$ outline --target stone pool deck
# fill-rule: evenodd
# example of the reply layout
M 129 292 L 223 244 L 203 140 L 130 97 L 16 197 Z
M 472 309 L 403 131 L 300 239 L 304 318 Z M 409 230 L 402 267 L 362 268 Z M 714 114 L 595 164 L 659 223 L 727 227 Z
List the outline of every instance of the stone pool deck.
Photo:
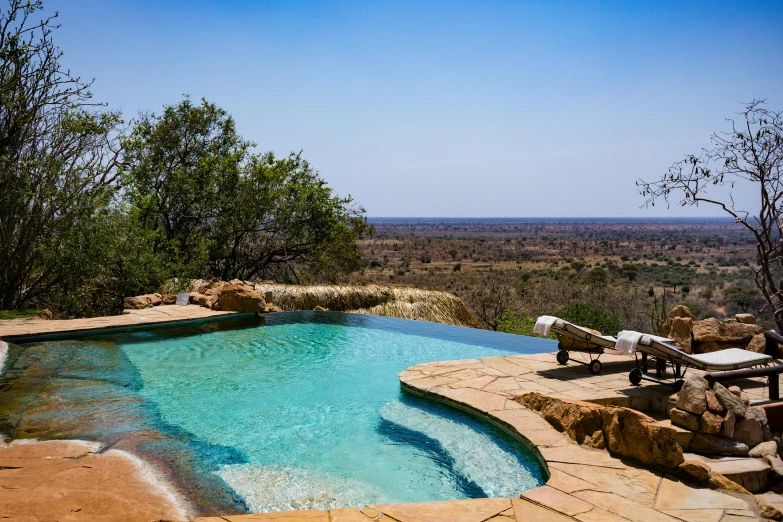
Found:
M 215 311 L 198 305 L 161 305 L 151 308 L 136 310 L 127 310 L 121 315 L 78 319 L 56 320 L 44 320 L 37 318 L 5 320 L 0 320 L 0 340 L 12 342 L 50 335 L 59 335 L 76 333 L 81 334 L 111 328 L 125 328 L 139 326 L 207 319 L 227 315 L 236 314 L 236 312 Z
M 626 357 L 601 356 L 605 367 L 600 375 L 591 375 L 584 366 L 571 362 L 564 366 L 557 365 L 553 353 L 428 363 L 415 366 L 402 372 L 399 377 L 404 389 L 457 407 L 489 420 L 530 445 L 546 464 L 550 474 L 547 484 L 522 494 L 520 498 L 481 499 L 408 504 L 373 505 L 358 509 L 335 509 L 328 511 L 301 511 L 197 518 L 198 522 L 369 522 L 418 522 L 639 521 L 675 521 L 740 522 L 761 519 L 755 500 L 750 496 L 695 487 L 663 472 L 650 471 L 632 463 L 612 457 L 607 451 L 579 446 L 539 416 L 513 400 L 515 396 L 534 391 L 555 397 L 584 400 L 650 410 L 653 402 L 664 400 L 672 393 L 671 387 L 644 381 L 640 387 L 631 386 L 627 377 L 634 364 Z M 208 318 L 224 314 L 196 306 L 162 306 L 121 316 L 69 321 L 0 321 L 0 338 L 11 341 L 33 336 L 87 331 L 111 327 L 124 327 Z M 765 400 L 766 388 L 761 379 L 739 383 L 755 403 Z M 102 520 L 135 520 L 120 513 L 111 513 Z

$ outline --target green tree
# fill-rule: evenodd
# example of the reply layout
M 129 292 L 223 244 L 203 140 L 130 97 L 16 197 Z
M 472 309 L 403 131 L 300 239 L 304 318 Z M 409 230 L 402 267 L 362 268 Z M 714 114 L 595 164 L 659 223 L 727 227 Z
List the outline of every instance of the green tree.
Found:
M 743 312 L 747 313 L 752 302 L 760 293 L 755 289 L 744 288 L 738 285 L 734 285 L 726 288 L 723 292 L 724 298 L 736 304 L 742 308 Z
M 600 331 L 605 335 L 615 335 L 621 328 L 620 322 L 617 317 L 610 313 L 593 307 L 587 304 L 576 303 L 567 306 L 556 315 L 565 320 L 578 325 Z
M 198 105 L 186 98 L 177 104 L 165 107 L 161 114 L 144 114 L 128 139 L 124 175 L 127 200 L 138 219 L 139 226 L 152 233 L 153 251 L 179 266 L 179 275 L 190 277 L 219 277 L 225 279 L 270 279 L 299 282 L 304 279 L 335 280 L 338 275 L 359 269 L 363 265 L 356 241 L 371 230 L 364 216 L 364 209 L 355 205 L 351 197 L 338 197 L 298 153 L 279 159 L 271 153 L 261 155 L 252 153 L 254 145 L 237 134 L 233 118 L 222 109 L 204 99 Z
M 30 19 L 43 9 L 41 1 L 9 0 L 7 10 L 0 11 L 0 248 L 3 258 L 0 268 L 0 309 L 20 308 L 45 301 L 55 295 L 72 294 L 94 277 L 104 238 L 100 228 L 105 222 L 103 209 L 107 208 L 116 190 L 120 150 L 117 134 L 121 129 L 122 121 L 118 112 L 105 111 L 92 102 L 89 85 L 70 75 L 60 63 L 62 52 L 53 42 L 54 16 L 33 23 Z

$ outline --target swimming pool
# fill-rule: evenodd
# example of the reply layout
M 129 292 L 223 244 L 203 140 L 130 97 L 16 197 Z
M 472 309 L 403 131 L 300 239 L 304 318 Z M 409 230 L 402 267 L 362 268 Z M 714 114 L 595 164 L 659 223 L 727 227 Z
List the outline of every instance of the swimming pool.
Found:
M 498 430 L 462 412 L 401 393 L 397 373 L 421 362 L 554 351 L 553 341 L 412 321 L 330 312 L 299 312 L 268 315 L 265 325 L 241 328 L 159 328 L 84 339 L 76 342 L 82 351 L 115 349 L 134 377 L 130 389 L 155 412 L 155 421 L 143 420 L 138 424 L 155 423 L 210 448 L 227 448 L 230 453 L 210 452 L 211 463 L 205 471 L 223 480 L 254 512 L 360 506 L 373 503 L 426 501 L 515 495 L 543 484 L 543 470 L 531 451 Z M 53 341 L 46 343 L 49 351 L 69 343 Z

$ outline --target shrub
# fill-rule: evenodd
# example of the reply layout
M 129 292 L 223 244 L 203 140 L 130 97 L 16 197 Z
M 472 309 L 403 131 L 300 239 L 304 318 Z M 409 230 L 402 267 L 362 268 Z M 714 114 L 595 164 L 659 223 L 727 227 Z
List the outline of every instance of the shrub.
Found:
M 617 317 L 612 314 L 605 311 L 594 308 L 591 305 L 578 303 L 567 306 L 558 313 L 559 317 L 565 320 L 581 326 L 597 330 L 606 335 L 611 335 L 617 333 L 621 327 L 620 322 Z

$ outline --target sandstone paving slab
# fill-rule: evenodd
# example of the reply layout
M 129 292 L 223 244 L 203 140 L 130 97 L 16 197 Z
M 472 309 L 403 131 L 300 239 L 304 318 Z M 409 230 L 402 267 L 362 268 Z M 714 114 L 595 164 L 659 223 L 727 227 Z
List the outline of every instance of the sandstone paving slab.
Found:
M 431 392 L 474 408 L 480 411 L 504 410 L 506 400 L 505 396 L 495 394 L 469 388 L 459 389 L 453 389 L 446 386 L 441 386 L 428 390 Z
M 621 461 L 610 456 L 606 451 L 600 450 L 589 449 L 574 445 L 564 446 L 566 447 L 544 448 L 540 449 L 542 455 L 547 462 L 558 463 L 567 463 L 588 465 L 598 467 L 621 469 L 626 469 L 627 466 Z
M 634 522 L 674 522 L 678 520 L 671 516 L 640 504 L 617 494 L 588 490 L 574 492 L 573 496 L 600 507 L 605 510 Z
M 570 495 L 552 487 L 545 485 L 523 493 L 520 497 L 530 501 L 572 516 L 589 511 L 593 508 L 593 505 L 580 499 Z
M 750 516 L 731 514 L 726 514 L 721 520 L 721 522 L 749 522 L 759 520 L 759 518 L 755 516 Z
M 373 509 L 402 522 L 482 522 L 508 509 L 511 505 L 511 500 L 502 498 L 493 499 L 479 499 L 433 502 L 404 504 L 371 505 Z
M 756 516 L 755 512 L 752 510 L 744 509 L 746 510 L 731 509 L 727 509 L 723 512 L 728 515 L 749 516 Z
M 428 376 L 410 381 L 418 388 L 424 390 L 440 386 L 448 385 L 454 383 L 459 382 L 459 379 L 454 378 L 442 375 L 438 375 L 434 376 Z
M 702 488 L 693 488 L 680 481 L 664 477 L 658 492 L 655 504 L 656 509 L 742 509 L 749 509 L 749 504 L 745 500 L 714 490 Z
M 236 314 L 235 312 L 214 311 L 198 305 L 179 306 L 175 305 L 161 305 L 156 307 L 142 310 L 131 310 L 122 315 L 92 318 L 59 320 L 6 320 L 0 321 L 0 339 L 11 341 L 17 341 L 26 337 L 57 333 L 82 332 L 111 327 L 121 328 L 146 324 L 157 324 L 181 321 L 206 319 L 223 315 Z
M 477 378 L 482 376 L 479 369 L 475 368 L 465 368 L 453 372 L 447 373 L 448 377 L 454 378 L 460 380 L 469 380 Z
M 299 511 L 293 511 L 255 514 L 245 515 L 223 516 L 224 520 L 230 522 L 329 522 L 329 513 L 325 511 L 315 510 L 301 510 Z
M 95 443 L 75 440 L 44 441 L 22 441 L 0 446 L 0 517 L 4 520 L 93 520 L 105 518 L 106 513 L 122 513 L 125 520 L 158 520 L 183 521 L 188 519 L 184 503 L 169 485 L 153 477 L 152 472 L 139 460 L 127 453 L 112 449 L 98 455 Z
M 550 477 L 546 485 L 567 493 L 572 493 L 576 491 L 588 489 L 595 489 L 595 485 L 591 483 L 552 467 L 550 467 Z
M 465 366 L 474 365 L 481 366 L 483 365 L 482 360 L 478 359 L 464 359 L 460 360 L 441 361 L 426 363 L 419 366 L 433 366 L 437 367 L 439 366 L 443 367 L 448 366 Z
M 573 518 L 548 508 L 539 505 L 524 499 L 512 499 L 512 503 L 516 520 L 520 522 L 534 521 L 539 522 L 573 522 Z
M 617 493 L 628 499 L 648 507 L 653 507 L 655 498 L 661 479 L 658 475 L 643 469 L 629 468 L 621 470 L 610 468 L 599 468 L 594 466 L 568 463 L 550 463 L 550 471 L 558 471 L 568 475 L 592 484 L 592 488 L 583 488 L 610 493 Z
M 368 522 L 373 520 L 356 509 L 333 509 L 329 511 L 330 522 Z
M 508 361 L 502 357 L 489 357 L 481 360 L 482 363 L 489 367 L 499 371 L 508 376 L 515 376 L 527 374 L 533 372 L 534 368 L 519 365 Z
M 483 390 L 491 392 L 499 393 L 516 391 L 517 393 L 520 389 L 520 387 L 516 380 L 512 377 L 496 377 L 492 382 L 487 384 L 483 389 Z
M 524 382 L 517 381 L 519 385 L 519 395 L 529 392 L 533 391 L 549 395 L 553 395 L 555 391 L 541 382 L 535 381 L 522 381 Z
M 495 376 L 485 375 L 481 375 L 471 379 L 459 380 L 449 386 L 455 388 L 467 388 L 482 389 L 493 382 L 499 378 Z
M 594 507 L 591 511 L 575 516 L 574 518 L 582 522 L 629 522 L 628 519 L 597 507 Z
M 673 509 L 671 510 L 661 510 L 665 513 L 677 518 L 691 522 L 719 522 L 725 514 L 725 510 L 721 509 Z

